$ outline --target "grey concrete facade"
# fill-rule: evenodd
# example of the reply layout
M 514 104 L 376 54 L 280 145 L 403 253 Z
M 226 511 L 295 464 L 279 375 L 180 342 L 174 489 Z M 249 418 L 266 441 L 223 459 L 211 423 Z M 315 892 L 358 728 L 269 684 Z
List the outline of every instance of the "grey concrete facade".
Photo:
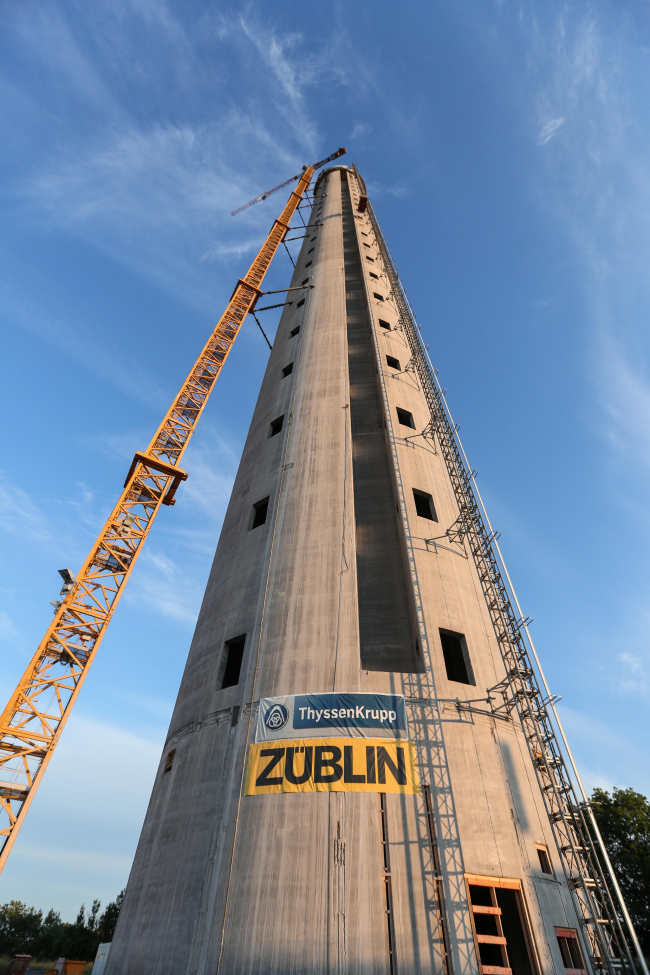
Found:
M 476 699 L 505 676 L 502 659 L 473 562 L 463 547 L 441 537 L 459 514 L 443 459 L 419 433 L 428 425 L 427 403 L 412 372 L 370 221 L 356 208 L 361 191 L 354 171 L 340 166 L 323 173 L 291 285 L 315 285 L 283 312 L 230 500 L 107 966 L 107 975 L 418 975 L 444 970 L 425 796 L 385 795 L 383 821 L 377 794 L 345 793 L 242 796 L 244 768 L 260 697 L 336 690 L 405 693 L 422 782 L 430 786 L 436 817 L 453 975 L 473 975 L 480 971 L 465 876 L 520 881 L 519 905 L 528 937 L 526 959 L 510 958 L 514 974 L 565 972 L 554 928 L 579 929 L 523 734 L 515 722 L 458 710 L 454 701 Z M 387 438 L 393 436 L 405 492 L 428 639 L 428 652 L 418 643 L 394 490 L 395 469 Z M 460 634 L 474 684 L 451 680 L 442 645 L 445 633 Z M 222 689 L 227 642 L 246 635 L 239 683 Z M 254 528 L 255 504 L 269 498 L 266 522 Z M 434 502 L 428 517 L 418 512 L 415 491 Z M 537 848 L 545 848 L 553 872 L 544 872 Z M 271 424 L 282 416 L 282 429 L 273 435 Z M 411 415 L 410 430 L 399 418 Z

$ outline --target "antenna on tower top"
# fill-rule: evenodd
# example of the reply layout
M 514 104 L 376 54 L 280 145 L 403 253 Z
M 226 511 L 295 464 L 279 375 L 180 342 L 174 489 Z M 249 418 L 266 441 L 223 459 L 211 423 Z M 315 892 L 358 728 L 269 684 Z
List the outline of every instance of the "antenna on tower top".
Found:
M 290 178 L 231 212 L 233 216 L 246 209 L 266 199 L 272 194 L 295 180 L 301 179 L 302 173 L 309 167 L 303 166 L 302 172 Z M 343 147 L 338 150 L 326 158 L 314 164 L 312 169 L 316 170 L 331 161 L 345 154 L 347 150 Z

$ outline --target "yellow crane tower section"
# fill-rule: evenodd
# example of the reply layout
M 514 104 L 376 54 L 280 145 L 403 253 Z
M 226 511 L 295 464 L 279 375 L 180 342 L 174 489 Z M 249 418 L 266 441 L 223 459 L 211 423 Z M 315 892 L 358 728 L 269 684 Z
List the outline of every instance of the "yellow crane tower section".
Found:
M 161 505 L 173 505 L 176 489 L 188 474 L 179 467 L 180 461 L 241 326 L 261 293 L 260 286 L 278 247 L 284 240 L 293 217 L 316 169 L 346 152 L 341 149 L 326 159 L 303 169 L 296 187 L 244 278 L 239 280 L 228 305 L 145 452 L 136 453 L 125 480 L 124 489 L 76 578 L 63 570 L 64 585 L 54 618 L 4 710 L 0 722 L 0 866 L 2 870 L 126 583 Z M 250 203 L 264 199 L 279 186 Z

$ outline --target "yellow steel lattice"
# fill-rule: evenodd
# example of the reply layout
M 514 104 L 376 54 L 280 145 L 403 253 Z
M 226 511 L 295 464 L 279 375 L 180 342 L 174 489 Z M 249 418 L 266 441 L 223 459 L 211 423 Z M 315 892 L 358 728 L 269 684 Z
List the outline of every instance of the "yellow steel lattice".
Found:
M 3 844 L 0 859 L 2 869 L 129 576 L 161 504 L 173 505 L 176 488 L 188 476 L 178 465 L 241 326 L 259 294 L 262 281 L 316 168 L 307 167 L 245 277 L 239 281 L 228 305 L 145 453 L 136 453 L 120 497 L 73 584 L 64 587 L 65 595 L 47 632 L 3 712 L 0 727 L 0 840 Z

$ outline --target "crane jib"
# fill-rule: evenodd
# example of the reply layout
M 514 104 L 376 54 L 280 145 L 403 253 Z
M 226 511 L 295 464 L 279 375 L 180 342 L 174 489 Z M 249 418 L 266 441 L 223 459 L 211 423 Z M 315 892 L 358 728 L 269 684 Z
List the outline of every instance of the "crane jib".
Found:
M 244 320 L 262 292 L 260 286 L 275 253 L 284 240 L 294 214 L 312 178 L 315 167 L 309 166 L 298 176 L 299 181 L 244 278 L 239 279 L 227 306 L 145 452 L 136 452 L 122 492 L 75 580 L 65 582 L 52 622 L 3 711 L 0 726 L 0 871 L 4 866 L 87 673 L 160 506 L 173 504 L 175 491 L 187 475 L 178 465 Z

